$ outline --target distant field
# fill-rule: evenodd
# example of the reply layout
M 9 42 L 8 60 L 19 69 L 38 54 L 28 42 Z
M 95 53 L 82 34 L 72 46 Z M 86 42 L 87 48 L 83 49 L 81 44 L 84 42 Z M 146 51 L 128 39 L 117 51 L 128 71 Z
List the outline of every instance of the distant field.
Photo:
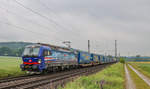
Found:
M 138 70 L 148 77 L 150 78 L 150 62 L 130 62 L 131 65 Z
M 101 89 L 101 85 L 100 85 L 103 81 L 102 88 L 105 89 L 124 89 L 125 85 L 125 79 L 124 68 L 123 64 L 119 63 L 115 64 L 107 68 L 100 72 L 89 76 L 85 76 L 81 77 L 73 82 L 68 83 L 64 88 L 59 88 L 62 89 Z
M 21 62 L 22 64 L 21 58 L 13 57 L 8 57 L 0 56 L 0 78 L 11 77 L 16 76 L 18 76 L 25 73 L 21 71 L 20 68 L 19 69 Z

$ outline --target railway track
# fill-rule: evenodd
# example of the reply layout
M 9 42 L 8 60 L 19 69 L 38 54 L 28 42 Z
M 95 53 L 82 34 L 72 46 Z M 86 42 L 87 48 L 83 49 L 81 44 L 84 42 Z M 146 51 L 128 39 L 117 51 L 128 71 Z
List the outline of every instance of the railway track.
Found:
M 32 76 L 34 77 L 30 76 L 26 78 L 25 77 L 18 79 L 20 78 L 10 80 L 10 81 L 1 82 L 0 85 L 0 89 L 36 89 L 34 88 L 41 89 L 46 89 L 44 88 L 48 89 L 49 86 L 49 89 L 54 89 L 58 87 L 59 85 L 63 86 L 66 82 L 67 81 L 69 81 L 71 79 L 78 77 L 78 76 L 91 74 L 101 70 L 107 66 L 111 64 L 103 64 L 105 65 L 100 65 L 96 66 L 83 68 L 71 70 L 72 71 L 65 71 L 56 73 L 43 76 L 44 75 Z
M 0 83 L 8 82 L 17 80 L 30 78 L 37 76 L 40 76 L 38 75 L 22 75 L 24 76 L 12 77 L 7 78 L 3 79 L 0 79 Z
M 0 79 L 0 85 L 1 83 L 5 83 L 5 82 L 11 82 L 11 81 L 21 80 L 21 79 L 29 79 L 29 78 L 34 78 L 35 77 L 36 78 L 37 77 L 45 76 L 45 75 L 53 74 L 59 71 L 52 72 L 47 74 L 40 75 L 41 74 L 23 75 L 23 76 L 18 76 L 18 77 L 8 77 L 8 78 Z M 59 72 L 60 72 L 60 71 Z

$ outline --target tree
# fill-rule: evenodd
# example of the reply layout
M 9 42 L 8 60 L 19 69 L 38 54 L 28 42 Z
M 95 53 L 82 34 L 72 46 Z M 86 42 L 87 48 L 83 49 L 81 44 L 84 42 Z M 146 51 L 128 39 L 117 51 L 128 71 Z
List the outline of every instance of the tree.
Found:
M 109 55 L 106 57 L 113 58 L 112 55 Z
M 120 59 L 120 63 L 123 63 L 124 65 L 125 61 L 123 57 L 122 56 Z
M 18 55 L 18 56 L 22 56 L 22 54 L 24 50 L 24 48 L 21 48 L 17 50 L 16 54 L 19 54 Z M 16 56 L 17 56 L 17 55 L 16 55 Z
M 15 49 L 11 49 L 8 47 L 1 47 L 0 50 L 0 56 L 21 56 L 23 52 L 24 48 Z
M 136 55 L 136 57 L 141 57 L 141 55 Z
M 0 54 L 1 56 L 5 56 L 12 55 L 13 54 L 11 49 L 7 47 L 1 47 L 0 50 Z

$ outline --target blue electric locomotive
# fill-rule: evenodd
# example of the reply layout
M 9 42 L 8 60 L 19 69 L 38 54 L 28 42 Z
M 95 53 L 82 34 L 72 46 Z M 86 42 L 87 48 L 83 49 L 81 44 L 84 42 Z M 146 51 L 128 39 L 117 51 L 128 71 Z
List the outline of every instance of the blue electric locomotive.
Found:
M 63 67 L 65 68 L 69 66 L 77 66 L 78 63 L 76 55 L 74 52 L 75 51 L 72 51 L 66 48 L 58 47 L 50 45 L 43 45 L 39 44 L 37 45 L 30 45 L 26 47 L 25 48 L 24 52 L 22 56 L 23 62 L 23 64 L 21 64 L 21 69 L 25 71 L 25 70 L 28 71 L 33 71 L 42 72 L 46 70 L 53 70 L 57 68 Z
M 111 60 L 101 55 L 95 54 L 91 54 L 87 52 L 82 51 L 74 49 L 70 48 L 72 49 L 57 46 L 45 44 L 34 44 L 36 45 L 32 45 L 26 46 L 22 56 L 23 64 L 20 65 L 21 69 L 24 71 L 41 72 L 47 71 L 62 70 L 70 68 L 82 66 L 89 65 L 101 64 L 106 63 L 113 62 L 115 61 L 109 61 Z

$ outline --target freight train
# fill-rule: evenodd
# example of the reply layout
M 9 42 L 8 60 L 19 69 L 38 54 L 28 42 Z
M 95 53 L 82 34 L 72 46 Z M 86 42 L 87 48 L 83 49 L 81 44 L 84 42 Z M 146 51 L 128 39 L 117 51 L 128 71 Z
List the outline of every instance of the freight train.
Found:
M 26 46 L 25 48 L 22 56 L 23 64 L 20 65 L 20 67 L 22 70 L 23 71 L 33 72 L 37 72 L 41 73 L 46 72 L 60 70 L 70 69 L 73 68 L 77 68 L 85 66 L 92 66 L 100 64 L 116 62 L 116 59 L 112 57 L 111 58 L 106 56 L 92 53 L 90 53 L 83 51 L 71 48 L 68 48 L 57 46 L 47 44 L 43 44 L 39 43 L 38 44 L 30 45 Z

